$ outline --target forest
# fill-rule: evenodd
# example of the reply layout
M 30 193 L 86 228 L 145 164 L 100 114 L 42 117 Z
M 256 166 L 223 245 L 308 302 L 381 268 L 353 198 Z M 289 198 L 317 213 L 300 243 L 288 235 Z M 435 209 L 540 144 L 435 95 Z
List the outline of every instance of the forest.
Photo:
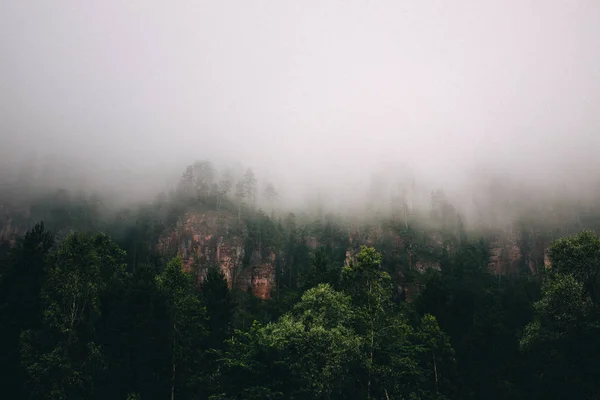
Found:
M 39 400 L 600 400 L 600 1 L 505 1 L 329 0 L 307 1 L 190 0 L 0 1 L 0 399 Z
M 4 222 L 0 254 L 0 392 L 3 398 L 42 399 L 493 399 L 597 399 L 600 388 L 600 240 L 594 233 L 599 214 L 589 207 L 546 204 L 536 209 L 557 211 L 537 219 L 532 212 L 511 213 L 511 232 L 470 223 L 440 190 L 432 192 L 426 207 L 409 201 L 408 191 L 397 191 L 395 196 L 378 189 L 363 206 L 363 212 L 333 213 L 324 206 L 296 212 L 286 211 L 275 185 L 256 177 L 252 169 L 219 171 L 207 160 L 187 166 L 175 188 L 145 203 L 110 209 L 102 195 L 64 190 L 35 192 L 4 185 L 2 207 Z M 517 240 L 498 254 L 499 240 Z

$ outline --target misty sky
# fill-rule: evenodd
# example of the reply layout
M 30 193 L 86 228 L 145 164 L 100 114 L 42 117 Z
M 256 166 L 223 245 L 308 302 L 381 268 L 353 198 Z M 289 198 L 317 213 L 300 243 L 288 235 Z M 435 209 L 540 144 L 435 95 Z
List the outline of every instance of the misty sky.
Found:
M 474 166 L 483 163 L 537 178 L 554 166 L 552 174 L 595 171 L 600 143 L 600 0 L 401 1 L 397 0 L 291 1 L 284 0 L 190 1 L 127 0 L 77 1 L 8 0 L 0 2 L 0 156 L 12 158 L 28 154 L 74 155 L 104 166 L 140 167 L 189 162 L 201 157 L 225 157 L 262 168 L 289 179 L 358 175 L 383 161 L 408 164 L 443 181 Z

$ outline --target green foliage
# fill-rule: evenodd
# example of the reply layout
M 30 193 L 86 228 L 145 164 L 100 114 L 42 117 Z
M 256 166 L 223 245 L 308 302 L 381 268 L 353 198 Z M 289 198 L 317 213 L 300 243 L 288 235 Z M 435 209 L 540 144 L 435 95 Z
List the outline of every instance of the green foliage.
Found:
M 362 336 L 361 351 L 361 361 L 357 366 L 355 373 L 357 384 L 352 391 L 364 398 L 442 398 L 441 391 L 446 388 L 446 373 L 450 377 L 453 366 L 453 353 L 447 338 L 440 330 L 434 317 L 428 315 L 416 326 L 412 325 L 402 309 L 394 304 L 391 278 L 381 267 L 382 256 L 375 249 L 363 246 L 353 261 L 342 269 L 341 288 L 352 297 L 354 309 L 354 330 Z
M 327 283 L 335 287 L 339 285 L 340 271 L 330 264 L 329 258 L 325 249 L 322 247 L 315 251 L 314 253 L 307 271 L 301 276 L 302 285 L 305 290 L 316 286 L 321 283 Z
M 460 217 L 441 191 L 433 194 L 434 206 L 426 222 L 416 210 L 408 210 L 403 200 L 390 206 L 401 213 L 388 221 L 380 213 L 382 201 L 372 203 L 377 219 L 368 223 L 358 217 L 346 220 L 319 212 L 317 220 L 303 214 L 275 217 L 257 209 L 256 190 L 259 185 L 251 170 L 217 175 L 209 161 L 189 165 L 177 190 L 141 207 L 121 211 L 110 221 L 100 199 L 61 191 L 32 206 L 33 216 L 45 216 L 58 231 L 58 245 L 40 223 L 11 249 L 0 248 L 1 392 L 10 398 L 221 399 L 499 399 L 596 398 L 600 368 L 595 355 L 600 351 L 599 276 L 600 242 L 590 231 L 554 242 L 549 250 L 552 268 L 541 276 L 491 276 L 488 271 L 490 243 L 485 240 L 470 241 Z M 156 244 L 167 228 L 174 228 L 184 213 L 216 212 L 237 215 L 237 221 L 227 226 L 227 234 L 244 239 L 243 265 L 233 271 L 234 287 L 231 291 L 210 250 L 195 266 L 194 276 L 185 270 L 176 245 L 159 253 Z M 244 275 L 273 257 L 276 278 L 271 300 L 261 300 L 239 285 L 255 275 Z M 542 254 L 545 242 L 557 232 L 535 233 L 531 221 L 525 221 L 520 232 L 523 268 Z M 442 268 L 422 273 L 415 268 L 416 262 L 437 262 Z M 76 232 L 108 231 L 127 254 L 106 236 Z M 273 188 L 268 186 L 263 195 L 272 203 L 275 199 Z M 409 296 L 401 296 L 405 287 Z
M 21 337 L 22 347 L 22 359 L 26 369 L 32 395 L 37 398 L 67 399 L 72 398 L 94 398 L 94 378 L 105 367 L 101 349 L 96 341 L 95 322 L 99 319 L 101 311 L 100 298 L 110 285 L 123 278 L 126 266 L 121 262 L 125 254 L 119 249 L 104 235 L 71 234 L 51 255 L 46 280 L 41 293 L 43 304 L 43 324 L 41 329 L 24 331 Z
M 471 244 L 465 243 L 442 266 L 442 271 L 431 271 L 422 277 L 421 290 L 415 305 L 420 314 L 430 313 L 436 317 L 442 330 L 447 334 L 454 350 L 457 363 L 453 377 L 451 393 L 460 398 L 514 399 L 527 396 L 527 367 L 519 350 L 518 336 L 532 316 L 532 300 L 538 296 L 536 282 L 525 277 L 506 277 L 499 281 L 487 272 L 488 255 L 483 242 Z
M 551 261 L 552 270 L 558 273 L 571 274 L 582 283 L 587 294 L 597 303 L 600 299 L 600 239 L 594 235 L 591 231 L 584 231 L 577 235 L 560 239 L 554 242 L 549 249 L 549 257 Z
M 42 323 L 42 304 L 40 292 L 46 278 L 47 256 L 54 244 L 54 236 L 46 230 L 43 222 L 37 224 L 20 239 L 15 247 L 5 254 L 0 273 L 0 335 L 0 391 L 10 397 L 24 397 L 23 384 L 23 371 L 20 365 L 19 344 L 19 338 L 22 330 L 39 329 Z
M 430 314 L 425 314 L 421 319 L 415 333 L 416 342 L 420 345 L 419 349 L 423 367 L 423 374 L 424 386 L 429 388 L 430 393 L 451 393 L 453 380 L 456 378 L 455 367 L 454 351 L 450 343 L 449 337 L 441 330 L 435 317 Z
M 220 351 L 224 348 L 226 340 L 231 337 L 233 325 L 233 316 L 235 309 L 235 304 L 233 300 L 224 275 L 218 267 L 212 266 L 208 270 L 200 287 L 200 297 L 202 304 L 206 309 L 207 323 L 206 321 L 207 336 L 201 345 L 203 352 L 201 357 L 203 362 L 192 373 L 195 386 L 202 386 L 202 391 L 211 393 L 218 392 L 219 386 L 217 370 L 218 370 L 218 356 Z
M 541 297 L 534 305 L 534 317 L 524 331 L 520 343 L 525 355 L 531 358 L 532 369 L 535 379 L 533 386 L 536 393 L 540 398 L 562 398 L 569 396 L 585 399 L 595 398 L 600 390 L 600 384 L 597 379 L 600 369 L 595 355 L 600 349 L 600 320 L 593 300 L 598 294 L 598 277 L 600 242 L 591 232 L 584 231 L 577 236 L 556 240 L 550 248 L 552 268 L 545 277 L 542 288 Z
M 359 353 L 360 338 L 348 327 L 352 319 L 352 311 L 349 297 L 333 290 L 327 285 L 321 285 L 306 292 L 292 312 L 281 317 L 277 322 L 264 325 L 255 323 L 249 332 L 238 331 L 232 340 L 223 360 L 224 376 L 224 388 L 230 390 L 228 397 L 258 398 L 254 396 L 270 396 L 260 398 L 319 399 L 326 399 L 339 392 L 352 378 L 348 375 L 350 366 L 357 361 Z
M 360 251 L 356 256 L 356 262 L 353 261 L 342 269 L 341 276 L 341 286 L 346 293 L 350 294 L 355 304 L 367 307 L 367 312 L 371 313 L 376 309 L 383 310 L 388 304 L 391 299 L 392 289 L 392 283 L 389 274 L 381 269 L 381 254 L 371 247 L 362 246 Z
M 164 297 L 157 287 L 156 280 L 157 271 L 150 266 L 140 265 L 133 274 L 128 275 L 121 290 L 112 291 L 109 298 L 104 298 L 102 318 L 97 323 L 98 340 L 102 348 L 107 364 L 97 384 L 97 398 L 124 398 L 131 393 L 137 393 L 142 399 L 163 398 L 168 396 L 171 375 L 170 325 Z
M 536 320 L 527 326 L 521 344 L 524 349 L 535 346 L 536 342 L 542 342 L 556 340 L 580 329 L 586 322 L 592 310 L 592 305 L 591 301 L 584 291 L 582 283 L 578 281 L 571 275 L 565 275 L 556 273 L 549 277 L 544 283 L 541 294 L 541 299 L 534 304 Z
M 221 270 L 217 267 L 210 267 L 200 287 L 200 294 L 202 303 L 206 309 L 209 322 L 210 338 L 210 348 L 219 348 L 225 339 L 230 335 L 233 315 L 235 306 L 227 284 L 227 280 Z
M 291 312 L 295 319 L 301 321 L 306 327 L 319 326 L 329 329 L 341 326 L 350 326 L 353 320 L 354 311 L 351 306 L 351 298 L 343 293 L 334 290 L 330 285 L 325 284 L 321 284 L 316 287 L 308 290 L 303 294 L 300 301 L 296 304 Z
M 181 259 L 177 257 L 169 262 L 162 273 L 156 277 L 158 289 L 162 294 L 166 304 L 168 323 L 165 327 L 169 331 L 170 340 L 171 366 L 172 364 L 171 392 L 184 394 L 198 390 L 193 379 L 194 371 L 198 370 L 198 365 L 203 361 L 201 344 L 206 336 L 206 311 L 194 289 L 194 281 L 191 273 L 184 271 Z

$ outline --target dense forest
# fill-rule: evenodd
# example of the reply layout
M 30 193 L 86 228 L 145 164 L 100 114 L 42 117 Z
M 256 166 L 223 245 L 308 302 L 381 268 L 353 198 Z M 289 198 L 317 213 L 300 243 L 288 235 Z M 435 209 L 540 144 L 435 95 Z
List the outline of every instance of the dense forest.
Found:
M 204 161 L 188 166 L 174 190 L 160 194 L 147 203 L 115 208 L 101 195 L 65 190 L 37 192 L 5 184 L 2 202 L 3 221 L 0 254 L 0 392 L 3 398 L 44 399 L 435 399 L 598 399 L 600 388 L 600 239 L 593 234 L 600 216 L 590 204 L 540 203 L 531 198 L 514 203 L 499 190 L 483 194 L 494 204 L 485 211 L 464 213 L 441 190 L 432 192 L 425 206 L 410 197 L 415 184 L 390 186 L 374 178 L 359 213 L 353 204 L 337 214 L 336 208 L 319 203 L 306 210 L 287 210 L 274 183 L 259 180 L 251 169 L 218 171 L 210 162 Z

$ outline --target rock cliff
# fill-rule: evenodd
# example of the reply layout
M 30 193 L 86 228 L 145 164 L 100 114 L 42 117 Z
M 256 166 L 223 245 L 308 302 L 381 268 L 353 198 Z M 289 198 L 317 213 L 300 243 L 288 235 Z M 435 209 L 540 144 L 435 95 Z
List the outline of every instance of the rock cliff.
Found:
M 276 266 L 290 260 L 281 248 L 269 247 L 253 241 L 246 225 L 238 220 L 238 215 L 228 211 L 189 211 L 179 215 L 175 224 L 163 229 L 156 244 L 157 251 L 166 256 L 181 255 L 186 270 L 194 272 L 200 282 L 210 265 L 217 266 L 224 274 L 231 287 L 251 292 L 261 299 L 269 299 L 276 284 Z M 335 245 L 346 251 L 345 264 L 349 263 L 361 245 L 371 245 L 384 252 L 387 266 L 399 289 L 409 295 L 406 291 L 418 292 L 418 288 L 409 289 L 415 283 L 410 277 L 416 273 L 422 273 L 429 269 L 439 270 L 442 266 L 440 262 L 443 253 L 451 254 L 456 250 L 457 242 L 443 237 L 439 232 L 423 230 L 408 234 L 379 225 L 370 227 L 348 226 L 341 233 L 341 240 Z M 542 239 L 539 234 L 515 232 L 499 232 L 490 236 L 488 269 L 492 274 L 503 275 L 521 273 L 527 270 L 532 274 L 549 265 L 546 249 L 550 242 L 548 238 Z M 33 221 L 28 209 L 12 207 L 0 204 L 0 241 L 14 244 L 15 239 L 33 226 Z M 334 247 L 334 243 L 308 234 L 304 237 L 306 247 L 312 252 L 322 245 Z
M 250 290 L 258 297 L 262 299 L 269 299 L 275 280 L 275 268 L 276 254 L 272 251 L 264 252 L 259 249 L 248 249 L 247 243 L 248 237 L 246 227 L 238 222 L 237 216 L 227 212 L 208 211 L 200 213 L 188 212 L 181 216 L 174 227 L 166 230 L 159 239 L 158 249 L 161 253 L 172 255 L 176 254 L 182 257 L 184 268 L 197 274 L 199 280 L 202 280 L 209 265 L 217 266 L 224 274 L 230 287 L 235 287 L 244 290 Z

